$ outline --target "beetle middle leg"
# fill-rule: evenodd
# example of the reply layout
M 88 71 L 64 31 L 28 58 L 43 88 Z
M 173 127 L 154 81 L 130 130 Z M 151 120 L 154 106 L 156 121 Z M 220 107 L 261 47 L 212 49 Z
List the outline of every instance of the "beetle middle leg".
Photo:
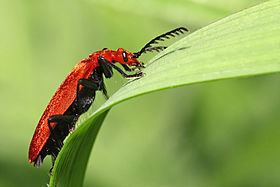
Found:
M 77 100 L 79 100 L 81 96 L 80 95 L 80 86 L 83 86 L 87 88 L 93 90 L 91 91 L 96 91 L 101 90 L 103 93 L 106 99 L 110 98 L 109 97 L 107 93 L 107 92 L 102 75 L 101 73 L 99 78 L 94 77 L 94 76 L 88 79 L 81 79 L 78 81 L 77 88 L 77 95 L 76 93 Z

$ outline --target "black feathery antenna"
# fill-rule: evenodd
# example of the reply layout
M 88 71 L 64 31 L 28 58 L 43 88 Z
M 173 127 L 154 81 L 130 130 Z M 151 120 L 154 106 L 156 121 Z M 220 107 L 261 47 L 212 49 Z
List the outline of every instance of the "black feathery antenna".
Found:
M 154 44 L 158 44 L 161 41 L 163 41 L 167 39 L 170 39 L 170 37 L 176 37 L 176 35 L 185 34 L 183 33 L 188 32 L 188 29 L 184 27 L 180 27 L 178 28 L 177 28 L 161 35 L 160 35 L 153 39 L 149 42 L 138 52 L 134 53 L 134 57 L 137 58 L 140 56 L 141 56 L 142 53 L 149 52 L 157 51 L 158 52 L 163 50 L 168 47 L 165 46 L 159 46 L 155 47 L 151 46 Z
M 167 48 L 167 46 L 158 46 L 154 47 L 150 47 L 145 49 L 145 51 L 143 51 L 143 53 L 156 51 L 157 52 L 163 51 L 163 50 Z

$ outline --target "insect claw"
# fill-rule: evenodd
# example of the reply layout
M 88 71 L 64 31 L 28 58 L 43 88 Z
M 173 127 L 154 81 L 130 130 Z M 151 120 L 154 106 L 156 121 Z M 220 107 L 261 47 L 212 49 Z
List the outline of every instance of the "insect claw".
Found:
M 73 127 L 69 129 L 69 133 L 73 133 L 75 129 L 75 127 Z

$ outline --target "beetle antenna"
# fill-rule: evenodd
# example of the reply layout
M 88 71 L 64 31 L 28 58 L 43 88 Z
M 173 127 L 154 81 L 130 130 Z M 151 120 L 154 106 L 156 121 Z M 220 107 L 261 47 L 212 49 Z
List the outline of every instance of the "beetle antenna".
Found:
M 161 35 L 160 35 L 153 39 L 149 42 L 138 52 L 134 53 L 134 57 L 137 58 L 143 54 L 143 53 L 148 52 L 157 51 L 157 52 L 165 49 L 166 47 L 164 46 L 152 47 L 153 44 L 157 44 L 162 41 L 166 41 L 164 40 L 169 39 L 172 37 L 176 37 L 176 35 L 185 34 L 183 33 L 188 32 L 188 29 L 184 27 L 180 27 L 178 28 L 177 28 Z
M 154 52 L 154 51 L 158 52 L 162 51 L 168 47 L 166 46 L 158 46 L 154 47 L 146 48 L 144 52 L 142 53 L 150 52 Z

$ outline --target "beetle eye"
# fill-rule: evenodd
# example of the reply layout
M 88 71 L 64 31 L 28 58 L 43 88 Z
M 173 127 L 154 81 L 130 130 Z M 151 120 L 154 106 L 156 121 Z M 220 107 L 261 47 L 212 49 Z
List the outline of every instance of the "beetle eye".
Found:
M 123 52 L 122 55 L 124 61 L 127 62 L 128 60 L 127 53 L 125 52 Z

